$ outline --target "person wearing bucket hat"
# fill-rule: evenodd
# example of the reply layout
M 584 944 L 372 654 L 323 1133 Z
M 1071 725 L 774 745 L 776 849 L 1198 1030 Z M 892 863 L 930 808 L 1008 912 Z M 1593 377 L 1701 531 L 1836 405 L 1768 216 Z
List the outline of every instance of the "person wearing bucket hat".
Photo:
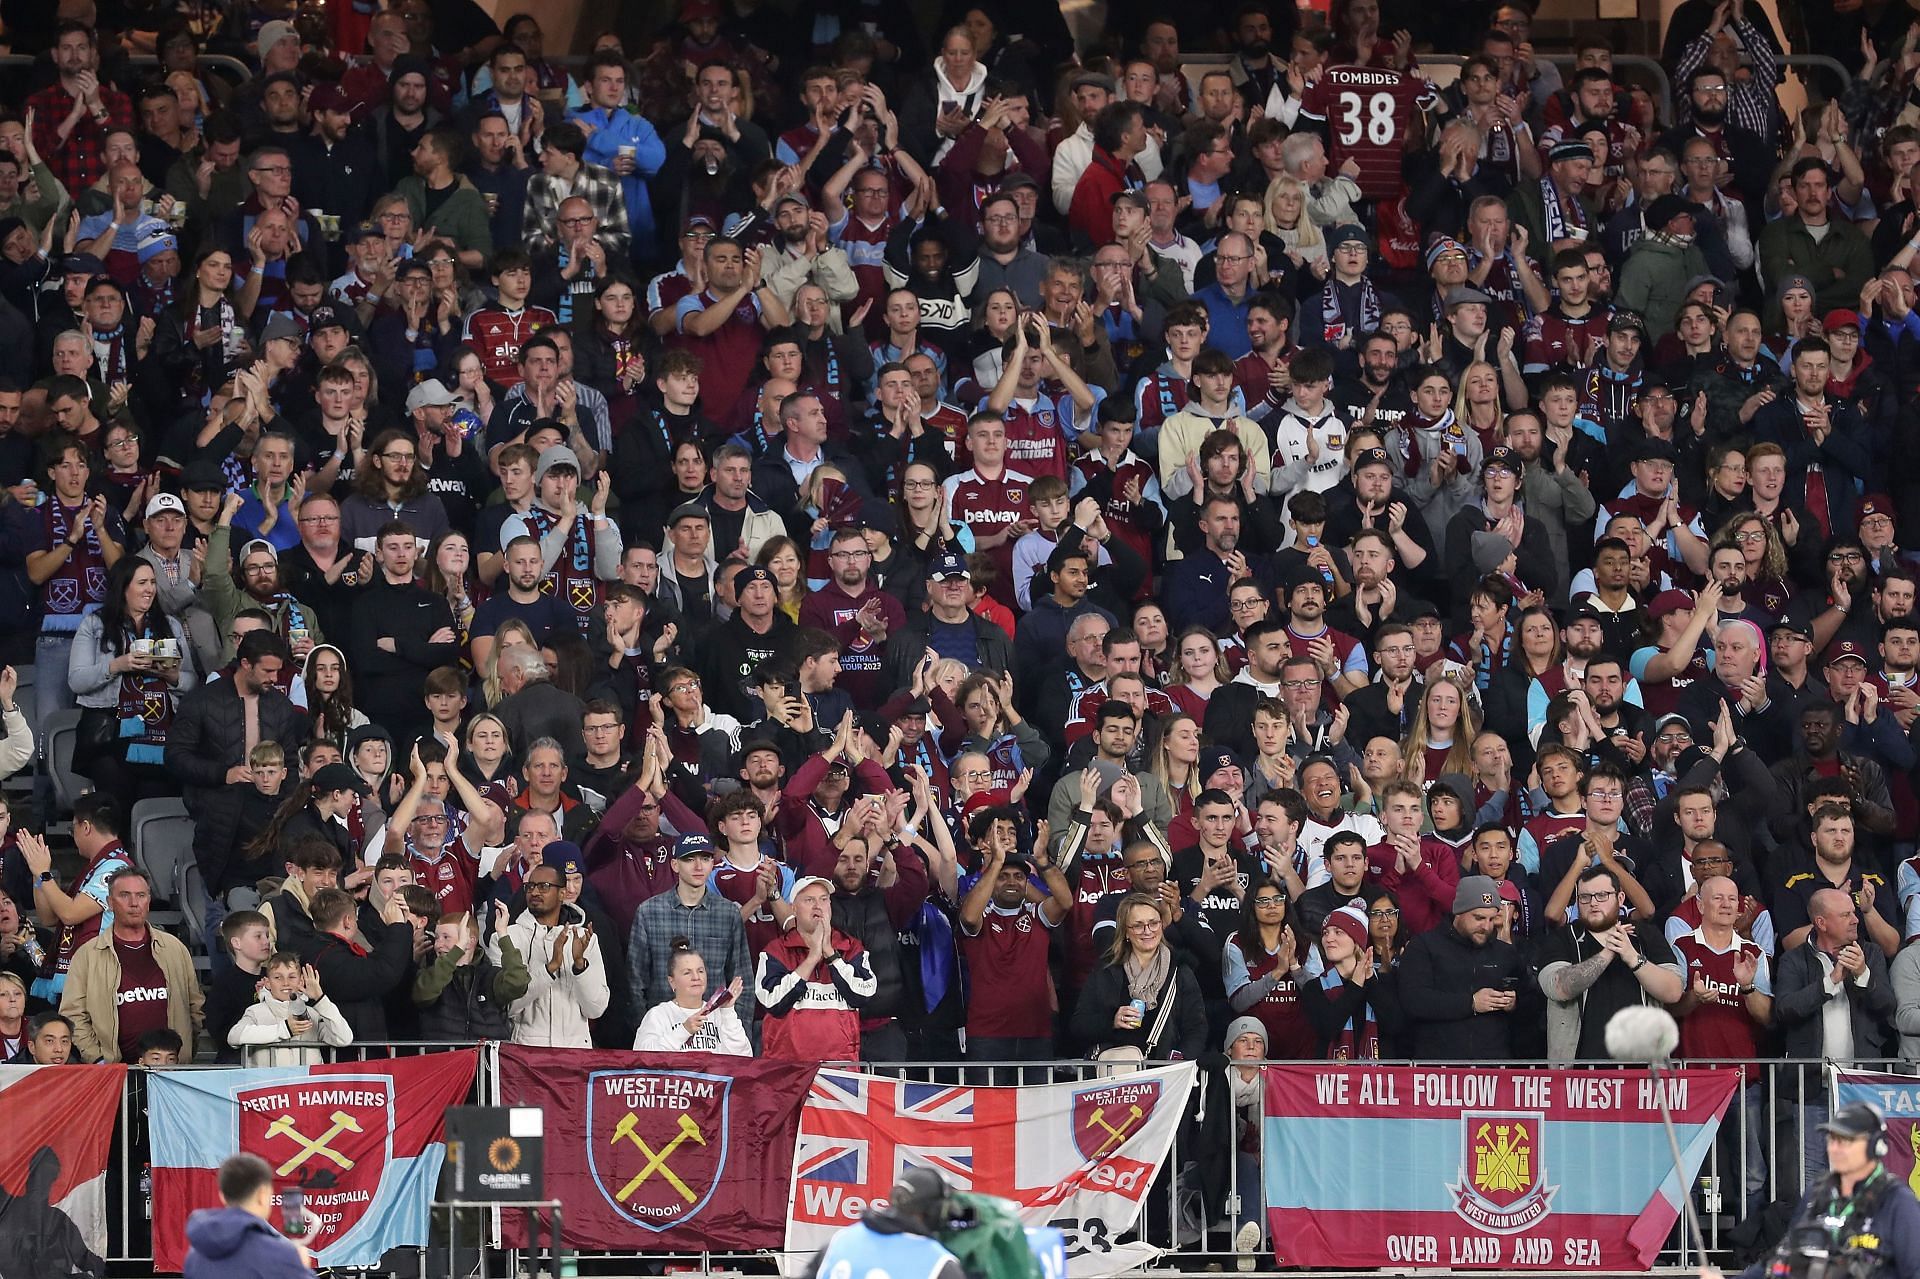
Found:
M 1450 1060 L 1499 1061 L 1513 1057 L 1515 1024 L 1531 1013 L 1537 1015 L 1538 993 L 1529 964 L 1513 944 L 1497 935 L 1506 915 L 1497 883 L 1485 875 L 1462 876 L 1453 893 L 1451 921 L 1415 936 L 1404 951 L 1399 968 L 1401 1004 L 1407 1021 L 1407 1047 L 1411 1056 Z
M 1695 238 L 1701 210 L 1685 197 L 1669 192 L 1623 210 L 1609 226 L 1607 240 L 1645 228 L 1628 250 L 1616 274 L 1615 302 L 1643 319 L 1643 333 L 1649 345 L 1672 331 L 1676 310 L 1686 299 L 1685 280 L 1708 273 L 1710 263 Z M 1672 172 L 1673 160 L 1666 161 L 1666 172 Z

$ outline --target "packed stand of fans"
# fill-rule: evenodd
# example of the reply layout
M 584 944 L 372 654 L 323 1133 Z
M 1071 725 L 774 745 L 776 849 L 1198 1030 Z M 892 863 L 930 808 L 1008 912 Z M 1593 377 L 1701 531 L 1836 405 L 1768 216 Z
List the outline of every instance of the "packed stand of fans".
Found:
M 1674 119 L 1593 40 L 1547 61 L 1520 4 L 1390 14 L 1360 0 L 1320 15 L 1258 5 L 1111 6 L 1106 47 L 1079 50 L 1053 9 L 957 3 L 937 33 L 866 0 L 819 7 L 810 21 L 686 0 L 668 30 L 601 34 L 584 64 L 551 58 L 532 15 L 494 25 L 462 0 L 298 14 L 280 2 L 110 26 L 85 0 L 65 6 L 0 123 L 0 610 L 11 667 L 0 678 L 0 771 L 37 770 L 0 812 L 0 1046 L 19 1059 L 309 1061 L 348 1041 L 492 1039 L 843 1060 L 1017 1063 L 1131 1048 L 1151 1058 L 1602 1059 L 1607 1015 L 1633 1002 L 1671 1007 L 1688 1057 L 1920 1058 L 1893 1010 L 1920 997 L 1915 718 L 1920 715 L 1918 447 L 1916 26 L 1816 24 L 1858 80 L 1798 112 L 1781 105 L 1779 38 L 1743 0 L 1681 4 L 1664 52 Z M 134 805 L 178 796 L 194 823 L 190 874 L 158 876 L 131 838 Z M 93 788 L 72 806 L 71 853 L 33 832 L 56 818 L 49 726 Z M 197 68 L 197 52 L 239 54 L 259 70 L 237 87 Z M 1437 87 L 1419 63 L 1425 50 L 1468 55 Z M 157 900 L 187 911 L 181 937 L 147 923 Z

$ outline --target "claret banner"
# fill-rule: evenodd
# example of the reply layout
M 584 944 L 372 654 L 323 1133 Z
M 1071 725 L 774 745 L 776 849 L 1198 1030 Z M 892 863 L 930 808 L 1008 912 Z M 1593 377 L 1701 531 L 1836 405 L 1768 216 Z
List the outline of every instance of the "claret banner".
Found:
M 1650 1268 L 1678 1219 L 1680 1198 L 1700 1170 L 1740 1078 L 1739 1070 L 1532 1070 L 1327 1065 L 1267 1067 L 1262 1165 L 1266 1207 L 1280 1265 L 1299 1267 L 1441 1267 L 1496 1270 L 1629 1270 Z M 1677 1180 L 1658 1107 L 1662 1091 L 1672 1111 L 1687 1176 Z

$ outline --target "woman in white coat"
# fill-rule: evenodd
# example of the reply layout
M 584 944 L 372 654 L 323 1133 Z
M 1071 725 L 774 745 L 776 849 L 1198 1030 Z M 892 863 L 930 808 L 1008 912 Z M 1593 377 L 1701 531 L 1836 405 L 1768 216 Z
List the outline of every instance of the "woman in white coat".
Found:
M 632 1047 L 639 1051 L 695 1051 L 752 1057 L 753 1050 L 734 1006 L 743 988 L 742 980 L 736 977 L 725 993 L 725 1001 L 710 1010 L 706 1008 L 707 975 L 704 961 L 688 942 L 676 938 L 670 963 L 669 984 L 673 997 L 653 1007 L 644 1016 Z

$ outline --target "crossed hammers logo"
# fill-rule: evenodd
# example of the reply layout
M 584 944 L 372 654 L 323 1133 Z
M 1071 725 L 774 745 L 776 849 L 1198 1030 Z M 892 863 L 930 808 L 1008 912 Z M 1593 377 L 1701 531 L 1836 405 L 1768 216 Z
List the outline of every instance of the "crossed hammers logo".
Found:
M 349 1170 L 355 1165 L 352 1160 L 331 1149 L 330 1142 L 344 1132 L 363 1133 L 363 1127 L 351 1114 L 336 1110 L 331 1117 L 331 1128 L 317 1139 L 309 1139 L 297 1129 L 292 1116 L 283 1114 L 271 1123 L 264 1134 L 268 1137 L 286 1136 L 301 1146 L 302 1150 L 276 1169 L 276 1176 L 284 1177 L 311 1159 L 317 1156 L 327 1159 L 343 1170 Z
M 1124 1143 L 1132 1129 L 1144 1116 L 1143 1110 L 1136 1104 L 1129 1104 L 1127 1115 L 1116 1126 L 1105 1121 L 1105 1106 L 1094 1108 L 1085 1127 L 1090 1128 L 1097 1126 L 1106 1132 L 1107 1136 L 1093 1153 L 1092 1158 L 1097 1159 L 1101 1158 Z
M 666 1161 L 685 1142 L 690 1140 L 701 1146 L 706 1144 L 700 1127 L 688 1114 L 679 1114 L 678 1133 L 657 1152 L 651 1149 L 639 1135 L 637 1115 L 631 1111 L 621 1118 L 609 1142 L 615 1144 L 624 1139 L 632 1142 L 646 1157 L 648 1161 L 615 1196 L 618 1201 L 625 1201 L 646 1181 L 656 1173 L 660 1174 L 681 1196 L 688 1205 L 694 1203 L 699 1197 L 674 1171 Z

